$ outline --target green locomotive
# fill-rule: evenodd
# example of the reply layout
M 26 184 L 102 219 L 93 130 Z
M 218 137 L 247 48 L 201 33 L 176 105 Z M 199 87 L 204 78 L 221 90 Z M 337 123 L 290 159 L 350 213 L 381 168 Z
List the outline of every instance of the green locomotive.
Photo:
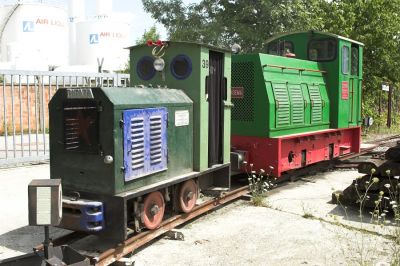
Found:
M 85 231 L 120 240 L 126 239 L 130 232 L 157 228 L 167 213 L 188 212 L 194 207 L 200 190 L 204 193 L 220 193 L 230 188 L 230 114 L 231 110 L 230 95 L 230 75 L 231 55 L 229 51 L 205 45 L 181 42 L 160 42 L 130 47 L 131 77 L 134 86 L 130 88 L 89 88 L 61 89 L 54 95 L 49 106 L 50 120 L 51 178 L 61 178 L 64 194 L 62 227 L 79 231 Z
M 236 55 L 232 56 L 232 101 L 234 105 L 232 112 L 232 144 L 233 148 L 232 167 L 237 171 L 245 171 L 241 163 L 244 159 L 253 164 L 253 170 L 266 169 L 271 168 L 274 176 L 279 177 L 285 172 L 352 152 L 359 152 L 361 137 L 361 100 L 363 44 L 337 35 L 313 31 L 306 31 L 278 35 L 268 40 L 268 54 L 256 54 Z

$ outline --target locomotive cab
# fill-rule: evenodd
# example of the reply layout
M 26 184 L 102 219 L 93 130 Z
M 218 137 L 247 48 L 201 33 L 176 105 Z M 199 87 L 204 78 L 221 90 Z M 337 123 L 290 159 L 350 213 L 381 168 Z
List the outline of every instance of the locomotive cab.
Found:
M 330 109 L 330 124 L 332 128 L 352 127 L 361 125 L 361 99 L 362 77 L 362 66 L 363 44 L 345 37 L 333 34 L 315 31 L 309 31 L 305 32 L 300 32 L 288 33 L 275 36 L 267 41 L 267 53 L 272 55 L 285 56 L 285 50 L 295 54 L 296 58 L 311 61 L 317 62 L 320 70 L 326 71 L 325 78 L 329 96 L 332 105 Z

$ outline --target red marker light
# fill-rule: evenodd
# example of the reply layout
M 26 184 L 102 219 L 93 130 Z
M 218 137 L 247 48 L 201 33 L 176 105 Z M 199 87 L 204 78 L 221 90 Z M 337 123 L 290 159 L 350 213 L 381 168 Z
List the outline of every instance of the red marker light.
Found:
M 147 46 L 153 46 L 154 44 L 152 40 L 147 40 Z
M 163 46 L 163 42 L 161 40 L 157 40 L 156 45 L 159 46 Z

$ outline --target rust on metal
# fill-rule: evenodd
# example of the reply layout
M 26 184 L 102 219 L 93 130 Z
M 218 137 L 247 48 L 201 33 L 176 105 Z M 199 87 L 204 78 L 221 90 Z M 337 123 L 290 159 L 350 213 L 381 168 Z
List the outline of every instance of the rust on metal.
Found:
M 81 232 L 73 232 L 66 235 L 60 237 L 52 241 L 53 245 L 56 246 L 67 244 L 75 241 L 84 237 L 88 235 L 87 233 Z M 41 244 L 35 247 L 34 248 L 35 251 L 39 251 L 43 250 L 43 244 Z
M 174 216 L 162 222 L 159 228 L 154 230 L 141 233 L 130 238 L 115 247 L 105 251 L 98 256 L 99 257 L 92 258 L 92 263 L 99 266 L 108 265 L 120 259 L 124 256 L 130 253 L 149 242 L 157 237 L 186 222 L 215 208 L 218 206 L 238 198 L 248 193 L 248 187 L 245 186 L 227 193 L 220 197 L 213 199 L 195 207 L 190 213 L 185 213 Z

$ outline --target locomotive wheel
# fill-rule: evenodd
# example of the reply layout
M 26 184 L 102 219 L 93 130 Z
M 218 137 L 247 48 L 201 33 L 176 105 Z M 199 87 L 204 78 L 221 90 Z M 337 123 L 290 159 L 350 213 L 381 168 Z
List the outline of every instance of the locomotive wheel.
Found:
M 182 185 L 181 185 L 179 193 L 179 200 L 178 198 L 179 206 L 180 210 L 186 213 L 190 212 L 194 207 L 196 203 L 198 196 L 198 189 L 196 184 L 194 180 L 193 179 L 185 181 Z
M 159 191 L 154 191 L 156 192 L 152 192 L 147 195 L 144 201 L 143 207 L 142 220 L 146 228 L 151 230 L 157 228 L 161 223 L 163 219 L 165 207 L 165 204 L 163 196 Z

